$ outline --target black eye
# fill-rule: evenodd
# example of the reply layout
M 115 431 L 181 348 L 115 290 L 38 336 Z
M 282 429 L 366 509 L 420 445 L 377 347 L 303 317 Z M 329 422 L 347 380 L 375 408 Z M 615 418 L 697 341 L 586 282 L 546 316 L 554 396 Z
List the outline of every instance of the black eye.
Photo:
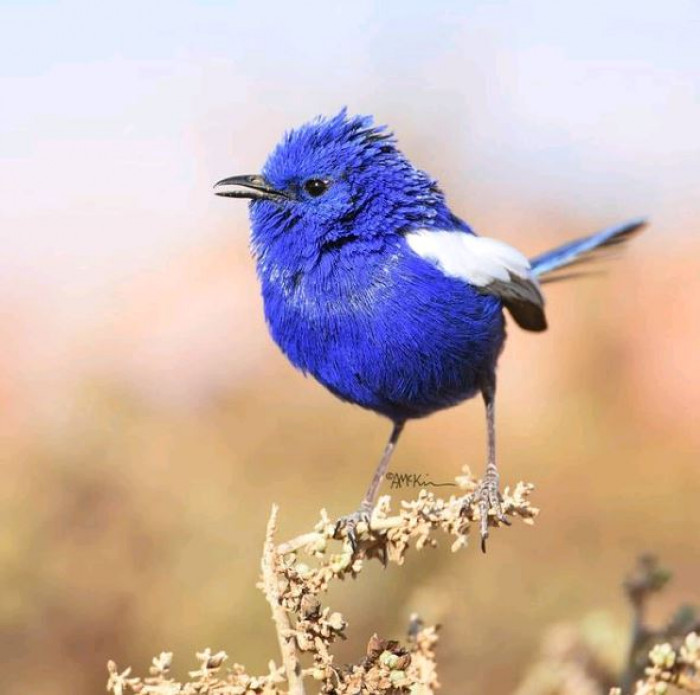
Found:
M 310 179 L 305 182 L 303 186 L 306 193 L 313 197 L 318 197 L 322 195 L 327 191 L 329 184 L 327 181 L 320 179 Z

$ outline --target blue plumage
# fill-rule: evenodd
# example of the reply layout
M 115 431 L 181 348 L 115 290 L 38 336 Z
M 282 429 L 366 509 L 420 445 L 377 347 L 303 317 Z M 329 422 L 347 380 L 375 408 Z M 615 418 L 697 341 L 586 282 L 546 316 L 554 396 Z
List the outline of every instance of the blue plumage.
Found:
M 385 415 L 394 422 L 394 432 L 362 507 L 362 515 L 370 508 L 391 453 L 405 422 L 456 404 L 481 392 L 486 402 L 489 421 L 489 463 L 484 483 L 477 496 L 482 515 L 482 536 L 486 538 L 489 507 L 501 522 L 493 430 L 493 409 L 496 363 L 505 339 L 503 308 L 507 308 L 522 327 L 539 331 L 546 327 L 539 279 L 590 254 L 595 249 L 627 237 L 642 224 L 634 222 L 573 242 L 535 258 L 530 264 L 515 248 L 478 236 L 450 210 L 436 181 L 413 166 L 398 149 L 393 136 L 366 117 L 350 117 L 344 110 L 335 117 L 316 120 L 288 133 L 270 156 L 260 176 L 237 176 L 218 183 L 215 191 L 223 196 L 251 198 L 252 247 L 262 288 L 266 318 L 273 338 L 294 366 L 313 376 L 338 397 Z M 359 517 L 350 517 L 350 530 Z
M 398 420 L 419 417 L 464 400 L 476 393 L 481 374 L 493 369 L 504 337 L 501 303 L 494 297 L 481 294 L 465 283 L 446 277 L 436 268 L 412 254 L 403 240 L 397 237 L 375 249 L 358 251 L 350 244 L 324 253 L 333 257 L 308 266 L 298 277 L 262 262 L 260 269 L 266 316 L 273 338 L 294 365 L 315 377 L 339 397 Z

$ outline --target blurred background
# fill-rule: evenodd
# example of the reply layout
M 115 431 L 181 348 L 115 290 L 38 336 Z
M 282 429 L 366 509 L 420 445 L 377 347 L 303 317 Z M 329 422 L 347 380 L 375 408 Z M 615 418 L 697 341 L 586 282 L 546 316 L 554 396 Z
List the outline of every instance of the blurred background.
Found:
M 338 401 L 291 369 L 267 337 L 248 240 L 246 205 L 212 196 L 212 183 L 228 175 L 257 172 L 284 129 L 345 105 L 391 125 L 408 157 L 440 179 L 454 210 L 482 233 L 504 239 L 530 254 L 627 218 L 648 214 L 653 225 L 603 277 L 548 286 L 550 330 L 542 336 L 512 330 L 500 367 L 499 446 L 503 482 L 533 481 L 542 513 L 536 526 L 494 532 L 487 557 L 474 547 L 453 557 L 442 547 L 429 560 L 414 554 L 405 568 L 371 568 L 363 580 L 334 589 L 330 602 L 350 618 L 352 639 L 340 647 L 338 658 L 357 659 L 372 632 L 400 637 L 412 610 L 444 625 L 439 655 L 445 692 L 512 691 L 547 625 L 603 611 L 624 646 L 628 613 L 618 585 L 639 551 L 657 551 L 678 577 L 657 608 L 661 614 L 683 598 L 699 599 L 700 457 L 700 196 L 700 6 L 692 0 L 561 3 L 551 0 L 320 3 L 210 1 L 161 3 L 0 0 L 0 440 L 0 689 L 5 695 L 103 692 L 108 657 L 141 673 L 158 650 L 175 650 L 178 675 L 194 665 L 193 652 L 208 645 L 260 672 L 278 652 L 264 599 L 254 587 L 265 525 L 272 502 L 281 504 L 281 538 L 308 529 L 323 505 L 334 515 L 354 509 L 388 435 L 389 423 Z M 485 456 L 482 405 L 475 401 L 408 427 L 392 468 L 448 480 L 466 463 L 480 473 Z

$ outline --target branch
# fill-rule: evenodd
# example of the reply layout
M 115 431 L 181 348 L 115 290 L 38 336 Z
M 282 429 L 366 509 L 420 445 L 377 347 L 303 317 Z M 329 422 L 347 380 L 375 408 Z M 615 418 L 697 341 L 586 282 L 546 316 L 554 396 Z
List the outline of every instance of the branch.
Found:
M 643 555 L 638 561 L 636 568 L 623 584 L 633 612 L 633 624 L 626 669 L 623 675 L 620 692 L 632 692 L 636 695 L 663 695 L 670 684 L 686 690 L 700 690 L 700 620 L 694 607 L 682 606 L 664 626 L 654 629 L 647 624 L 645 619 L 647 605 L 651 597 L 662 590 L 671 579 L 671 573 L 660 564 L 654 555 Z
M 626 661 L 620 674 L 618 667 L 620 644 L 614 624 L 596 615 L 594 622 L 587 618 L 578 625 L 564 623 L 553 626 L 545 635 L 540 656 L 530 667 L 514 695 L 623 695 L 665 695 L 670 685 L 690 691 L 700 691 L 700 620 L 697 610 L 690 606 L 681 606 L 665 624 L 655 628 L 646 623 L 645 614 L 649 600 L 667 585 L 672 575 L 653 556 L 645 555 L 640 558 L 635 568 L 623 584 L 633 610 L 632 633 Z
M 280 573 L 280 557 L 273 541 L 278 511 L 278 507 L 273 505 L 267 529 L 261 565 L 262 577 L 261 587 L 271 608 L 273 620 L 275 623 L 278 640 L 289 687 L 289 695 L 305 695 L 301 672 L 301 668 L 294 645 L 292 627 L 288 612 L 283 608 L 280 593 L 279 577 Z
M 223 677 L 218 673 L 227 656 L 223 651 L 214 655 L 208 650 L 199 654 L 200 668 L 190 673 L 191 683 L 178 683 L 169 677 L 172 654 L 165 653 L 153 660 L 150 677 L 143 680 L 130 676 L 130 669 L 120 673 L 113 662 L 109 663 L 108 690 L 117 695 L 133 692 L 142 695 L 192 695 L 203 692 L 213 695 L 246 695 L 254 693 L 269 695 L 304 695 L 304 678 L 317 682 L 321 693 L 344 695 L 361 692 L 369 695 L 389 692 L 416 695 L 432 695 L 439 686 L 434 651 L 437 640 L 437 627 L 425 627 L 416 615 L 412 618 L 406 643 L 382 639 L 375 634 L 369 640 L 365 656 L 356 664 L 338 666 L 330 649 L 336 640 L 346 638 L 347 623 L 341 614 L 321 605 L 320 597 L 334 580 L 358 576 L 368 560 L 376 559 L 401 565 L 410 546 L 417 550 L 437 546 L 436 534 L 440 531 L 452 537 L 452 552 L 467 546 L 472 525 L 480 520 L 478 507 L 473 494 L 479 483 L 467 471 L 455 481 L 463 494 L 444 499 L 423 488 L 415 500 L 402 502 L 397 512 L 391 513 L 391 497 L 381 497 L 368 524 L 360 524 L 356 529 L 357 542 L 354 548 L 343 531 L 336 535 L 336 525 L 323 509 L 314 530 L 275 546 L 274 539 L 278 510 L 274 505 L 268 524 L 261 565 L 263 578 L 259 585 L 270 605 L 282 657 L 282 666 L 278 667 L 271 660 L 268 675 L 250 677 L 243 667 L 235 663 Z M 506 487 L 502 502 L 503 512 L 531 525 L 539 511 L 528 502 L 533 485 L 518 483 L 512 491 Z M 498 526 L 493 509 L 489 511 L 489 525 Z M 299 560 L 299 553 L 307 557 L 305 563 Z M 302 656 L 308 665 L 302 668 Z
M 471 496 L 479 484 L 466 469 L 464 475 L 456 477 L 456 484 L 465 494 L 445 500 L 423 488 L 416 500 L 402 502 L 400 513 L 390 516 L 391 498 L 386 496 L 380 498 L 372 514 L 369 527 L 361 522 L 356 529 L 359 556 L 368 550 L 373 551 L 379 546 L 386 547 L 388 559 L 401 564 L 410 541 L 414 541 L 417 549 L 422 549 L 426 543 L 435 546 L 436 542 L 430 537 L 432 532 L 441 530 L 455 538 L 452 548 L 453 552 L 467 545 L 471 523 L 479 520 L 478 504 Z M 336 525 L 322 509 L 321 519 L 312 532 L 306 533 L 279 545 L 277 549 L 279 554 L 284 555 L 303 549 L 313 555 L 324 552 L 327 542 L 335 538 Z M 532 524 L 539 511 L 528 502 L 534 485 L 519 482 L 512 492 L 507 487 L 503 494 L 502 506 L 504 514 L 521 518 L 527 524 Z M 489 511 L 489 526 L 499 526 L 493 510 Z M 352 550 L 346 545 L 346 551 Z
M 670 684 L 690 692 L 700 692 L 700 634 L 693 632 L 686 636 L 681 645 L 675 648 L 668 642 L 654 646 L 648 654 L 648 665 L 645 670 L 645 677 L 636 683 L 633 695 L 665 695 Z M 622 689 L 612 689 L 609 695 L 621 695 Z
M 625 669 L 621 681 L 622 692 L 629 693 L 638 677 L 642 674 L 647 657 L 650 640 L 663 637 L 650 628 L 645 622 L 647 603 L 652 596 L 662 590 L 671 578 L 671 573 L 659 566 L 657 559 L 652 555 L 647 554 L 640 557 L 634 570 L 626 579 L 623 586 L 632 610 L 632 631 Z

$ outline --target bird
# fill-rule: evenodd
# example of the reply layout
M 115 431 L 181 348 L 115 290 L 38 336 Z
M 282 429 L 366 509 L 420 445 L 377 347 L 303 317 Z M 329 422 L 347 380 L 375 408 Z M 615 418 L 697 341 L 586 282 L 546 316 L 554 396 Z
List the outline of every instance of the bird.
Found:
M 645 226 L 645 219 L 633 219 L 563 245 L 529 259 L 510 244 L 478 234 L 450 209 L 437 179 L 413 165 L 400 149 L 395 134 L 368 115 L 350 115 L 345 107 L 333 116 L 320 116 L 285 133 L 264 164 L 260 174 L 238 175 L 221 180 L 213 187 L 217 196 L 248 200 L 252 251 L 261 288 L 266 322 L 273 339 L 294 367 L 313 377 L 339 399 L 378 413 L 391 421 L 391 434 L 358 510 L 340 519 L 354 549 L 358 523 L 369 523 L 379 489 L 405 425 L 481 394 L 486 413 L 487 455 L 485 473 L 471 501 L 478 506 L 482 550 L 486 549 L 491 513 L 493 526 L 510 523 L 503 512 L 496 452 L 496 367 L 506 339 L 505 311 L 521 329 L 540 333 L 547 328 L 543 284 L 581 274 L 581 267 L 634 237 Z

